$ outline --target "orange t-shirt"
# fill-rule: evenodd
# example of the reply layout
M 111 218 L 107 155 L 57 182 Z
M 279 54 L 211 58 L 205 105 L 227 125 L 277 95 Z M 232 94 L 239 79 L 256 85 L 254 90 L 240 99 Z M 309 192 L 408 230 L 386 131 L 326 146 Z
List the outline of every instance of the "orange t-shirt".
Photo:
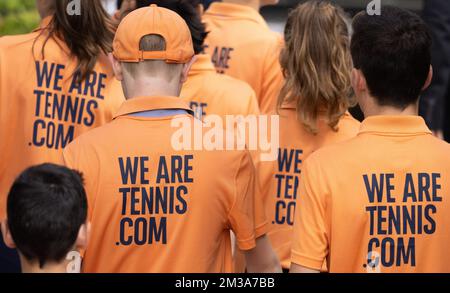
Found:
M 235 232 L 240 250 L 249 250 L 255 248 L 254 203 L 254 167 L 248 151 L 231 151 L 175 150 L 173 143 L 180 129 L 174 126 L 179 120 L 193 129 L 203 124 L 189 114 L 156 118 L 132 117 L 131 113 L 164 109 L 189 109 L 189 105 L 178 97 L 143 97 L 126 100 L 114 121 L 79 137 L 64 150 L 64 159 L 69 167 L 80 170 L 85 177 L 89 208 L 88 217 L 92 224 L 92 231 L 89 244 L 85 252 L 83 267 L 83 272 L 140 273 L 188 273 L 233 272 L 232 263 L 230 230 Z
M 261 112 L 268 113 L 275 110 L 277 98 L 282 85 L 283 79 L 281 68 L 279 62 L 279 54 L 283 44 L 282 37 L 278 34 L 271 31 L 262 16 L 254 9 L 243 5 L 217 2 L 211 5 L 204 15 L 203 19 L 207 26 L 209 33 L 205 42 L 206 46 L 205 51 L 211 56 L 217 71 L 245 81 L 255 90 Z
M 299 207 L 296 214 L 292 252 L 292 262 L 308 268 L 319 270 L 326 259 L 330 272 L 348 272 L 417 273 L 450 272 L 450 256 L 447 252 L 450 245 L 450 170 L 450 145 L 434 137 L 421 117 L 415 116 L 373 116 L 363 122 L 358 136 L 345 142 L 324 148 L 311 155 L 304 164 L 299 193 Z
M 5 218 L 7 194 L 16 176 L 29 166 L 47 162 L 62 163 L 61 158 L 62 149 L 77 136 L 87 131 L 110 121 L 124 99 L 120 84 L 115 78 L 107 56 L 100 56 L 92 74 L 84 81 L 79 84 L 74 83 L 74 72 L 78 61 L 68 53 L 67 46 L 61 41 L 54 38 L 49 38 L 44 48 L 44 58 L 42 54 L 42 47 L 47 35 L 46 27 L 50 21 L 49 17 L 42 21 L 41 27 L 30 34 L 4 37 L 0 38 L 0 152 L 1 156 L 0 165 L 0 219 Z
M 219 115 L 225 121 L 226 115 L 259 115 L 259 108 L 255 93 L 249 85 L 242 81 L 223 75 L 217 73 L 211 61 L 211 56 L 204 54 L 200 54 L 190 70 L 187 81 L 184 83 L 181 94 L 182 98 L 189 103 L 197 118 L 201 119 L 205 116 L 210 114 Z
M 298 193 L 299 180 L 303 161 L 312 153 L 323 146 L 347 140 L 357 135 L 361 124 L 347 113 L 340 120 L 337 132 L 331 129 L 326 122 L 325 118 L 319 118 L 317 125 L 319 130 L 317 135 L 312 134 L 297 120 L 296 108 L 294 104 L 285 104 L 280 110 L 280 147 L 277 162 L 259 162 L 257 166 L 257 174 L 261 192 L 270 226 L 268 234 L 274 249 L 279 257 L 283 268 L 290 269 L 291 243 L 294 220 L 296 200 Z

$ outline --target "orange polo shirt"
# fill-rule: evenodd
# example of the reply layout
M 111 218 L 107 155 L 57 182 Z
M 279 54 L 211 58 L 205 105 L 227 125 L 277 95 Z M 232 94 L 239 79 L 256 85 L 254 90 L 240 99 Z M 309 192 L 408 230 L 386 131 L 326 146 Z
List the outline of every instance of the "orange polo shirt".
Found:
M 421 117 L 415 116 L 373 116 L 364 121 L 358 136 L 345 142 L 321 149 L 309 157 L 303 168 L 299 194 L 299 206 L 296 216 L 292 252 L 292 263 L 318 270 L 326 259 L 330 272 L 348 272 L 417 273 L 450 272 L 450 256 L 447 252 L 450 245 L 450 177 L 450 145 L 434 137 Z
M 232 264 L 230 230 L 235 232 L 240 249 L 249 250 L 255 248 L 254 201 L 254 167 L 248 151 L 228 151 L 176 150 L 173 143 L 180 133 L 178 122 L 191 129 L 203 125 L 190 114 L 156 118 L 135 117 L 129 114 L 145 111 L 165 109 L 180 109 L 189 110 L 189 105 L 177 97 L 142 97 L 126 101 L 113 122 L 81 136 L 65 149 L 64 158 L 69 167 L 80 170 L 85 176 L 89 207 L 88 217 L 92 224 L 91 238 L 85 253 L 83 272 L 142 273 L 188 273 L 233 272 Z M 204 128 L 202 134 L 209 130 Z
M 268 235 L 284 269 L 290 269 L 291 243 L 299 182 L 303 163 L 311 153 L 324 146 L 346 140 L 356 136 L 359 130 L 360 123 L 347 113 L 340 120 L 337 132 L 331 129 L 323 116 L 318 119 L 318 134 L 315 135 L 306 130 L 304 126 L 298 121 L 295 104 L 285 104 L 280 110 L 280 147 L 277 161 L 271 162 L 259 162 L 257 166 L 258 181 L 260 185 L 261 195 L 265 205 L 267 218 L 270 224 Z
M 61 157 L 62 149 L 77 136 L 89 130 L 104 124 L 112 119 L 115 112 L 124 100 L 120 84 L 115 78 L 107 56 L 100 55 L 94 70 L 87 79 L 79 84 L 75 82 L 73 73 L 77 65 L 77 60 L 69 54 L 67 46 L 61 41 L 55 38 L 48 39 L 42 57 L 42 47 L 47 35 L 46 27 L 52 18 L 47 18 L 42 21 L 40 28 L 29 34 L 0 37 L 0 152 L 1 156 L 0 165 L 0 219 L 5 217 L 6 198 L 10 187 L 16 177 L 27 167 L 47 162 L 62 163 Z
M 211 56 L 204 54 L 199 54 L 190 71 L 187 80 L 183 86 L 181 94 L 182 98 L 189 103 L 194 112 L 196 117 L 200 119 L 209 114 L 220 115 L 224 122 L 227 115 L 259 115 L 259 108 L 255 93 L 249 85 L 242 81 L 223 75 L 216 73 L 214 66 L 211 61 Z
M 209 33 L 205 42 L 206 46 L 205 51 L 211 56 L 217 71 L 245 81 L 255 90 L 262 113 L 268 113 L 275 110 L 277 98 L 282 85 L 283 79 L 281 68 L 279 62 L 279 54 L 283 44 L 282 37 L 278 34 L 271 31 L 262 16 L 254 9 L 244 5 L 214 2 L 205 13 L 203 19 L 207 26 Z

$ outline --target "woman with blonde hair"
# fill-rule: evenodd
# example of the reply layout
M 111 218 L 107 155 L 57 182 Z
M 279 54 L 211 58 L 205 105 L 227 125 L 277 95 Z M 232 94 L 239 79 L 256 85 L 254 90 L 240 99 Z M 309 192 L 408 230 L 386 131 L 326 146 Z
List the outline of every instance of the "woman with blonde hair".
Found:
M 264 202 L 270 227 L 269 238 L 285 270 L 289 270 L 290 264 L 291 241 L 296 201 L 299 196 L 298 191 L 302 163 L 311 153 L 326 145 L 346 140 L 356 136 L 360 125 L 347 111 L 352 104 L 351 93 L 351 76 L 352 64 L 349 47 L 349 32 L 345 14 L 341 8 L 328 2 L 318 1 L 309 1 L 300 5 L 290 13 L 285 30 L 285 47 L 281 53 L 280 60 L 284 75 L 285 81 L 278 99 L 278 113 L 280 117 L 280 146 L 278 160 L 274 162 L 258 162 L 259 187 Z

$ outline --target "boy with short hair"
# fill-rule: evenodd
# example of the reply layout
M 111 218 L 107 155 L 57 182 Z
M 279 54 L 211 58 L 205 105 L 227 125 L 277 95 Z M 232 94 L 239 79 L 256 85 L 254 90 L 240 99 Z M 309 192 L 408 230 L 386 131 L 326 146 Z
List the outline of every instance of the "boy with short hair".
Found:
M 242 115 L 244 116 L 260 114 L 258 103 L 254 90 L 244 81 L 217 73 L 209 55 L 204 53 L 204 43 L 208 34 L 204 23 L 202 23 L 201 14 L 202 6 L 199 0 L 145 0 L 143 4 L 155 4 L 172 10 L 179 14 L 186 22 L 190 30 L 192 36 L 196 60 L 189 73 L 187 81 L 184 84 L 180 96 L 189 103 L 194 112 L 196 117 L 200 119 L 203 117 L 211 114 L 220 116 L 225 126 L 226 115 Z
M 82 171 L 86 175 L 88 199 L 90 203 L 89 217 L 92 221 L 92 237 L 84 255 L 83 272 L 169 273 L 208 272 L 232 272 L 230 229 L 235 232 L 238 245 L 246 254 L 249 272 L 273 272 L 281 270 L 278 261 L 266 239 L 267 246 L 258 244 L 262 241 L 255 234 L 254 207 L 254 167 L 248 151 L 225 151 L 175 147 L 179 123 L 197 130 L 202 127 L 201 121 L 195 119 L 189 105 L 179 97 L 182 85 L 186 81 L 189 70 L 196 59 L 190 31 L 185 21 L 173 11 L 154 5 L 135 10 L 126 16 L 119 25 L 114 42 L 114 65 L 116 76 L 121 81 L 126 99 L 113 122 L 79 138 L 64 151 L 64 158 L 67 165 Z M 204 136 L 208 129 L 202 129 L 200 135 Z
M 2 224 L 2 232 L 6 245 L 11 248 L 18 248 L 23 273 L 65 273 L 80 265 L 72 262 L 81 262 L 79 258 L 68 258 L 69 253 L 85 247 L 87 243 L 89 227 L 86 223 L 87 213 L 87 200 L 81 174 L 65 167 L 51 164 L 44 164 L 26 169 L 16 180 L 10 190 L 7 201 L 7 219 Z
M 348 272 L 419 273 L 450 272 L 450 256 L 446 253 L 450 244 L 450 219 L 448 215 L 450 211 L 450 145 L 434 137 L 422 118 L 418 117 L 418 103 L 421 92 L 428 87 L 432 79 L 431 56 L 431 37 L 425 23 L 414 13 L 396 7 L 384 6 L 380 16 L 370 16 L 363 12 L 357 15 L 353 22 L 354 33 L 350 44 L 354 64 L 353 75 L 353 88 L 366 118 L 357 137 L 345 142 L 321 149 L 308 158 L 303 168 L 296 215 L 292 253 L 291 272 L 318 272 L 326 260 L 330 272 Z
M 133 4 L 135 9 L 149 6 L 152 4 L 167 8 L 179 14 L 186 22 L 191 32 L 196 60 L 189 73 L 187 81 L 183 85 L 182 91 L 180 96 L 189 103 L 197 118 L 202 119 L 208 115 L 217 115 L 221 117 L 225 126 L 226 115 L 259 115 L 260 113 L 258 102 L 254 90 L 244 81 L 228 76 L 217 73 L 209 55 L 204 53 L 204 42 L 208 34 L 206 30 L 206 27 L 201 18 L 203 7 L 200 0 L 142 0 Z M 125 4 L 120 11 L 127 11 Z M 122 18 L 128 13 L 124 12 L 119 18 Z

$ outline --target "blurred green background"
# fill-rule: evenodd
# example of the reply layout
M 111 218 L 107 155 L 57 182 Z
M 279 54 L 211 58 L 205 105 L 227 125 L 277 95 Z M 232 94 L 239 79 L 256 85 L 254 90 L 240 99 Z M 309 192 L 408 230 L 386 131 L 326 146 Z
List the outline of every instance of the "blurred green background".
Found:
M 4 35 L 17 34 L 27 33 L 31 31 L 36 28 L 39 22 L 39 16 L 37 11 L 35 7 L 35 0 L 0 0 L 0 36 Z

